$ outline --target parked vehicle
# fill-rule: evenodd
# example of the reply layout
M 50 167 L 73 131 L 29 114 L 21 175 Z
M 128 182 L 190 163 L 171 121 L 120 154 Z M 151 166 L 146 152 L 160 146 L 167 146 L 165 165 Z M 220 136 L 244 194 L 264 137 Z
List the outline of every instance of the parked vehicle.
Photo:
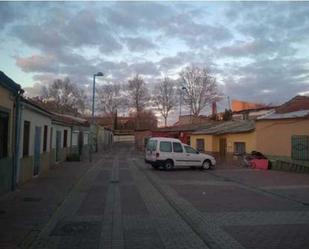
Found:
M 157 169 L 157 168 L 161 167 L 167 170 L 171 170 L 175 167 L 198 167 L 202 169 L 209 169 L 217 163 L 214 157 L 197 151 L 188 145 L 187 144 L 183 144 L 180 140 L 172 138 L 155 137 L 149 139 L 146 147 L 145 156 L 145 162 L 151 164 L 153 168 Z

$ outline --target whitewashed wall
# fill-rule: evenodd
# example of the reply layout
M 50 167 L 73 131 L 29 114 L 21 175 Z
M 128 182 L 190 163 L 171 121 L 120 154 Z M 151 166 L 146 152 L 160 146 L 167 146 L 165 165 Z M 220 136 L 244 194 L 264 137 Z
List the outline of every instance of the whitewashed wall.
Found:
M 41 146 L 40 150 L 41 154 L 43 152 L 44 130 L 44 126 L 46 125 L 48 126 L 47 141 L 47 150 L 45 151 L 49 152 L 50 150 L 49 143 L 50 145 L 50 134 L 51 122 L 51 118 L 45 115 L 39 113 L 26 106 L 23 106 L 21 114 L 21 126 L 19 150 L 19 158 L 23 158 L 23 148 L 24 126 L 24 121 L 29 121 L 30 123 L 29 145 L 29 156 L 33 156 L 34 152 L 35 131 L 35 127 L 41 127 Z
M 67 130 L 68 134 L 67 139 L 67 147 L 70 147 L 71 145 L 71 127 L 69 126 L 62 125 L 56 124 L 52 124 L 53 130 L 52 148 L 55 149 L 56 147 L 56 133 L 57 131 L 61 131 L 61 148 L 63 148 L 63 142 L 64 134 L 64 130 Z

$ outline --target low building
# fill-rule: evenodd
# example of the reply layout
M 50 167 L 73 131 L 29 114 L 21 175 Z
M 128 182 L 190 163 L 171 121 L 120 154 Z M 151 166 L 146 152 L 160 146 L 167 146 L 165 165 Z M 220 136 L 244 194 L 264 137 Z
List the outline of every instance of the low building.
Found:
M 16 183 L 17 179 L 18 137 L 19 130 L 20 98 L 23 92 L 20 85 L 15 82 L 7 76 L 0 70 L 0 194 L 4 193 L 10 190 L 15 188 Z
M 97 151 L 103 151 L 111 148 L 114 139 L 113 136 L 114 136 L 113 133 L 112 129 L 111 129 L 107 127 L 97 125 L 96 127 L 97 147 L 96 145 Z
M 281 157 L 289 159 L 308 161 L 309 159 L 309 96 L 297 96 L 289 101 L 278 107 L 273 112 L 258 118 L 256 124 L 257 150 L 267 155 Z
M 135 140 L 135 145 L 136 149 L 140 150 L 144 150 L 149 138 L 152 137 L 152 132 L 150 130 L 146 129 L 144 130 L 135 130 L 134 134 Z
M 21 102 L 21 125 L 20 129 L 19 150 L 18 182 L 23 183 L 29 180 L 34 176 L 38 175 L 42 172 L 48 170 L 50 166 L 51 139 L 52 123 L 52 114 L 29 100 L 23 98 Z
M 198 151 L 219 153 L 219 154 L 224 156 L 227 154 L 237 154 L 250 153 L 251 151 L 256 149 L 256 143 L 255 126 L 254 121 L 245 120 L 243 121 L 225 121 L 215 122 L 211 124 L 207 127 L 196 131 L 191 134 L 190 138 L 192 147 L 197 149 Z
M 273 112 L 274 111 L 276 107 L 272 106 L 264 106 L 266 107 L 262 107 L 253 109 L 247 109 L 239 111 L 234 111 L 232 114 L 232 119 L 235 120 L 255 120 L 259 117 L 266 115 Z
M 168 127 L 159 128 L 152 130 L 152 137 L 167 137 L 176 138 L 182 141 L 182 142 L 190 145 L 190 137 L 193 132 L 200 129 L 204 129 L 210 126 L 214 123 L 213 121 L 209 121 L 201 124 L 190 124 L 180 125 Z

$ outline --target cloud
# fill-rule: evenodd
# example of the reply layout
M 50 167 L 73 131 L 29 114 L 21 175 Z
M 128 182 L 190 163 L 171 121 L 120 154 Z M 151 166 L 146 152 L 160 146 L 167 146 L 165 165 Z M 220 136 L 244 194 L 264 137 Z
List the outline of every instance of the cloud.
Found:
M 238 98 L 250 98 L 268 101 L 285 98 L 308 90 L 309 49 L 307 45 L 309 41 L 309 3 L 302 2 L 280 3 L 241 2 L 225 3 L 202 3 L 129 2 L 62 3 L 6 3 L 0 2 L 0 27 L 5 31 L 0 34 L 2 52 L 9 58 L 14 58 L 13 67 L 18 67 L 24 72 L 32 75 L 35 83 L 46 83 L 52 81 L 54 77 L 69 77 L 72 81 L 82 85 L 91 83 L 92 75 L 101 70 L 106 76 L 99 81 L 126 82 L 128 78 L 137 73 L 142 74 L 150 84 L 163 75 L 172 75 L 176 77 L 181 69 L 187 65 L 205 66 L 223 83 L 226 94 Z M 18 47 L 19 54 L 10 50 L 13 46 Z
M 144 38 L 138 37 L 133 37 L 135 38 L 129 37 L 125 37 L 124 40 L 129 50 L 135 52 L 139 52 L 148 50 L 152 49 L 157 48 L 157 45 L 156 45 L 151 41 Z
M 16 64 L 25 72 L 49 72 L 56 73 L 58 68 L 58 64 L 56 59 L 54 56 L 50 55 L 43 56 L 41 55 L 32 55 L 32 56 L 24 58 L 20 57 L 16 58 Z

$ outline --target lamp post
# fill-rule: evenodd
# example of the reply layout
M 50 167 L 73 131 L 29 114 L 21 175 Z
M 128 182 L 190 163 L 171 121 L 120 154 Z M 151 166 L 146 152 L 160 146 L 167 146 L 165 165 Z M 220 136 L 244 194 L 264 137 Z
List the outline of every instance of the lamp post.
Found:
M 180 119 L 182 109 L 182 105 L 183 95 L 183 90 L 187 90 L 187 88 L 183 86 L 181 89 L 180 104 L 179 117 Z
M 90 131 L 90 139 L 91 137 L 90 143 L 89 156 L 89 160 L 91 163 L 92 159 L 92 153 L 94 144 L 94 140 L 95 126 L 94 128 L 95 120 L 94 114 L 95 98 L 95 81 L 96 77 L 101 77 L 105 75 L 101 72 L 99 72 L 93 75 L 93 88 L 92 105 L 92 123 Z

